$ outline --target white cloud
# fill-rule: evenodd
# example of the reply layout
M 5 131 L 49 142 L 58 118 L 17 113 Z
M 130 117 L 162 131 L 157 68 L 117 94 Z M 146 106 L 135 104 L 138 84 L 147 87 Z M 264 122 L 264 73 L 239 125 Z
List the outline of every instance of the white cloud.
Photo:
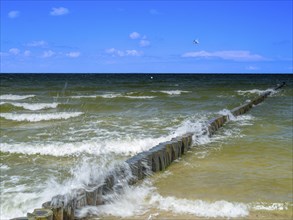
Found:
M 8 17 L 11 18 L 16 18 L 20 16 L 20 12 L 15 10 L 12 10 L 14 11 L 10 11 L 8 14 Z
M 44 58 L 48 58 L 54 56 L 52 55 L 56 55 L 54 54 L 56 53 L 51 50 L 47 50 L 49 51 L 44 51 L 42 57 Z
M 24 51 L 24 56 L 29 57 L 31 55 L 31 51 L 27 50 Z
M 40 47 L 48 45 L 46 44 L 48 43 L 43 40 L 40 41 L 33 41 L 27 44 L 27 46 L 34 47 Z
M 250 70 L 258 70 L 260 69 L 256 66 L 251 66 L 253 65 L 249 66 L 245 69 Z
M 111 49 L 107 49 L 106 52 L 107 53 L 113 56 L 117 56 L 121 57 L 128 56 L 139 56 L 143 55 L 143 52 L 142 51 L 132 50 L 127 50 L 123 51 L 113 48 L 109 48 Z
M 17 48 L 11 48 L 10 50 L 9 48 L 9 53 L 13 55 L 18 55 L 20 52 L 21 51 Z
M 141 56 L 143 53 L 141 51 L 133 50 L 126 50 L 126 55 L 131 56 Z
M 150 41 L 146 40 L 140 40 L 139 45 L 142 47 L 146 47 L 150 45 Z
M 70 52 L 65 55 L 72 58 L 76 58 L 80 56 L 80 52 Z
M 132 39 L 136 39 L 140 38 L 140 34 L 137 32 L 133 32 L 128 36 Z
M 50 15 L 54 16 L 58 16 L 68 14 L 69 12 L 69 10 L 68 9 L 63 7 L 58 7 L 60 8 L 52 8 L 52 12 L 51 10 Z
M 106 53 L 111 54 L 113 56 L 120 56 L 121 57 L 125 55 L 126 54 L 122 51 L 114 48 L 109 48 L 111 49 L 106 49 Z
M 256 54 L 253 54 L 249 51 L 235 50 L 237 51 L 220 51 L 212 52 L 202 51 L 188 52 L 183 54 L 182 57 L 191 57 L 210 58 L 220 58 L 225 60 L 244 61 L 261 61 L 266 60 L 265 58 L 260 55 Z

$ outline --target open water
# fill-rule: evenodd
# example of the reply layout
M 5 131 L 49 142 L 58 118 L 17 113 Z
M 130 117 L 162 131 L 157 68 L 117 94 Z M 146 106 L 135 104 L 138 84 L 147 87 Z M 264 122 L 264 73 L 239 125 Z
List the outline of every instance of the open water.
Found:
M 80 211 L 79 216 L 96 215 L 100 218 L 178 219 L 213 218 L 229 219 L 233 218 L 288 219 L 292 218 L 292 155 L 292 111 L 293 75 L 200 75 L 110 74 L 106 75 L 96 74 L 36 74 L 1 74 L 0 78 L 1 82 L 0 101 L 0 126 L 1 212 L 1 219 L 24 216 L 57 194 L 63 194 L 97 181 L 111 168 L 140 152 L 147 150 L 160 143 L 187 132 L 196 132 L 199 136 L 191 151 L 170 166 L 165 171 L 152 175 L 134 186 L 124 185 L 123 194 L 109 196 L 107 203 L 98 207 L 87 207 Z M 234 118 L 210 138 L 202 133 L 206 121 L 222 114 L 227 114 L 230 110 L 284 81 L 288 84 L 284 89 L 272 94 L 263 102 L 244 115 Z

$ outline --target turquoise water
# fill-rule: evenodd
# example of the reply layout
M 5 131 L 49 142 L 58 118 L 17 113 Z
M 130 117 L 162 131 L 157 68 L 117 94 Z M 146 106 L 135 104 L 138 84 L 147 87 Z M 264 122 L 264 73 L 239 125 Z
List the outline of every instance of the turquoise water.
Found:
M 135 186 L 125 186 L 124 193 L 109 200 L 107 204 L 96 208 L 88 207 L 81 211 L 80 215 L 94 214 L 102 217 L 149 218 L 216 217 L 233 218 L 259 216 L 259 213 L 276 218 L 289 218 L 292 213 L 292 102 L 293 81 L 291 75 L 158 75 L 144 74 L 122 75 L 69 74 L 65 75 L 41 74 L 37 75 L 23 74 L 1 74 L 0 104 L 1 150 L 1 220 L 24 215 L 57 194 L 63 194 L 75 188 L 83 187 L 88 183 L 102 181 L 101 177 L 111 168 L 139 152 L 147 150 L 160 143 L 187 132 L 196 132 L 199 136 L 190 152 L 163 172 L 150 177 Z M 231 121 L 210 138 L 202 133 L 205 122 L 220 114 L 226 114 L 229 110 L 242 104 L 270 88 L 284 81 L 288 84 L 280 91 L 271 95 L 262 103 L 246 114 Z

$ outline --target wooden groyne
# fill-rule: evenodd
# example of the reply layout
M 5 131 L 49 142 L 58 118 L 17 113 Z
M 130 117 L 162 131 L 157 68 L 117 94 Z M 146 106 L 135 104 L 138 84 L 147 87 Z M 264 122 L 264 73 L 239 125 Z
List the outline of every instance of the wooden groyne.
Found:
M 107 173 L 104 178 L 101 184 L 95 184 L 89 185 L 83 188 L 72 190 L 70 194 L 52 196 L 51 201 L 45 202 L 42 207 L 34 210 L 33 213 L 27 213 L 27 217 L 14 218 L 14 220 L 70 220 L 79 219 L 76 212 L 86 206 L 97 206 L 105 203 L 105 195 L 110 193 L 123 191 L 121 183 L 122 182 L 132 185 L 143 179 L 152 173 L 165 170 L 173 161 L 179 158 L 187 152 L 192 146 L 197 137 L 195 133 L 187 133 L 181 136 L 173 138 L 169 141 L 161 143 L 147 151 L 142 152 L 130 158 L 123 163 Z M 277 85 L 273 90 L 268 90 L 251 101 L 244 104 L 231 110 L 231 114 L 236 117 L 245 113 L 251 109 L 254 106 L 260 103 L 274 91 L 283 87 L 285 83 Z M 204 133 L 207 135 L 211 136 L 230 119 L 228 115 L 222 115 L 208 121 L 206 125 Z

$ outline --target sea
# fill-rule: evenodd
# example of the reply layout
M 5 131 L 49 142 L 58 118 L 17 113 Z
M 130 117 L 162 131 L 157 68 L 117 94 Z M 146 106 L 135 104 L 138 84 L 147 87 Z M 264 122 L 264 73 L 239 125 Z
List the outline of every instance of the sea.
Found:
M 292 129 L 293 101 L 293 75 L 278 74 L 260 75 L 238 74 L 1 74 L 0 109 L 0 136 L 1 202 L 0 219 L 4 220 L 24 216 L 56 195 L 70 193 L 72 189 L 81 188 L 93 183 L 102 182 L 106 173 L 136 154 L 145 151 L 161 143 L 189 132 L 195 133 L 197 137 L 193 142 L 191 150 L 173 163 L 166 170 L 151 174 L 146 178 L 134 185 L 123 184 L 121 192 L 105 196 L 105 204 L 96 207 L 92 206 L 86 207 L 78 211 L 77 216 L 95 219 L 279 219 L 292 219 L 293 201 L 292 171 L 293 145 Z M 231 119 L 210 138 L 204 131 L 207 121 L 221 115 L 228 115 L 230 110 L 253 99 L 266 91 L 272 91 L 271 96 L 245 114 Z M 272 90 L 276 85 L 286 81 L 286 86 L 277 92 Z

